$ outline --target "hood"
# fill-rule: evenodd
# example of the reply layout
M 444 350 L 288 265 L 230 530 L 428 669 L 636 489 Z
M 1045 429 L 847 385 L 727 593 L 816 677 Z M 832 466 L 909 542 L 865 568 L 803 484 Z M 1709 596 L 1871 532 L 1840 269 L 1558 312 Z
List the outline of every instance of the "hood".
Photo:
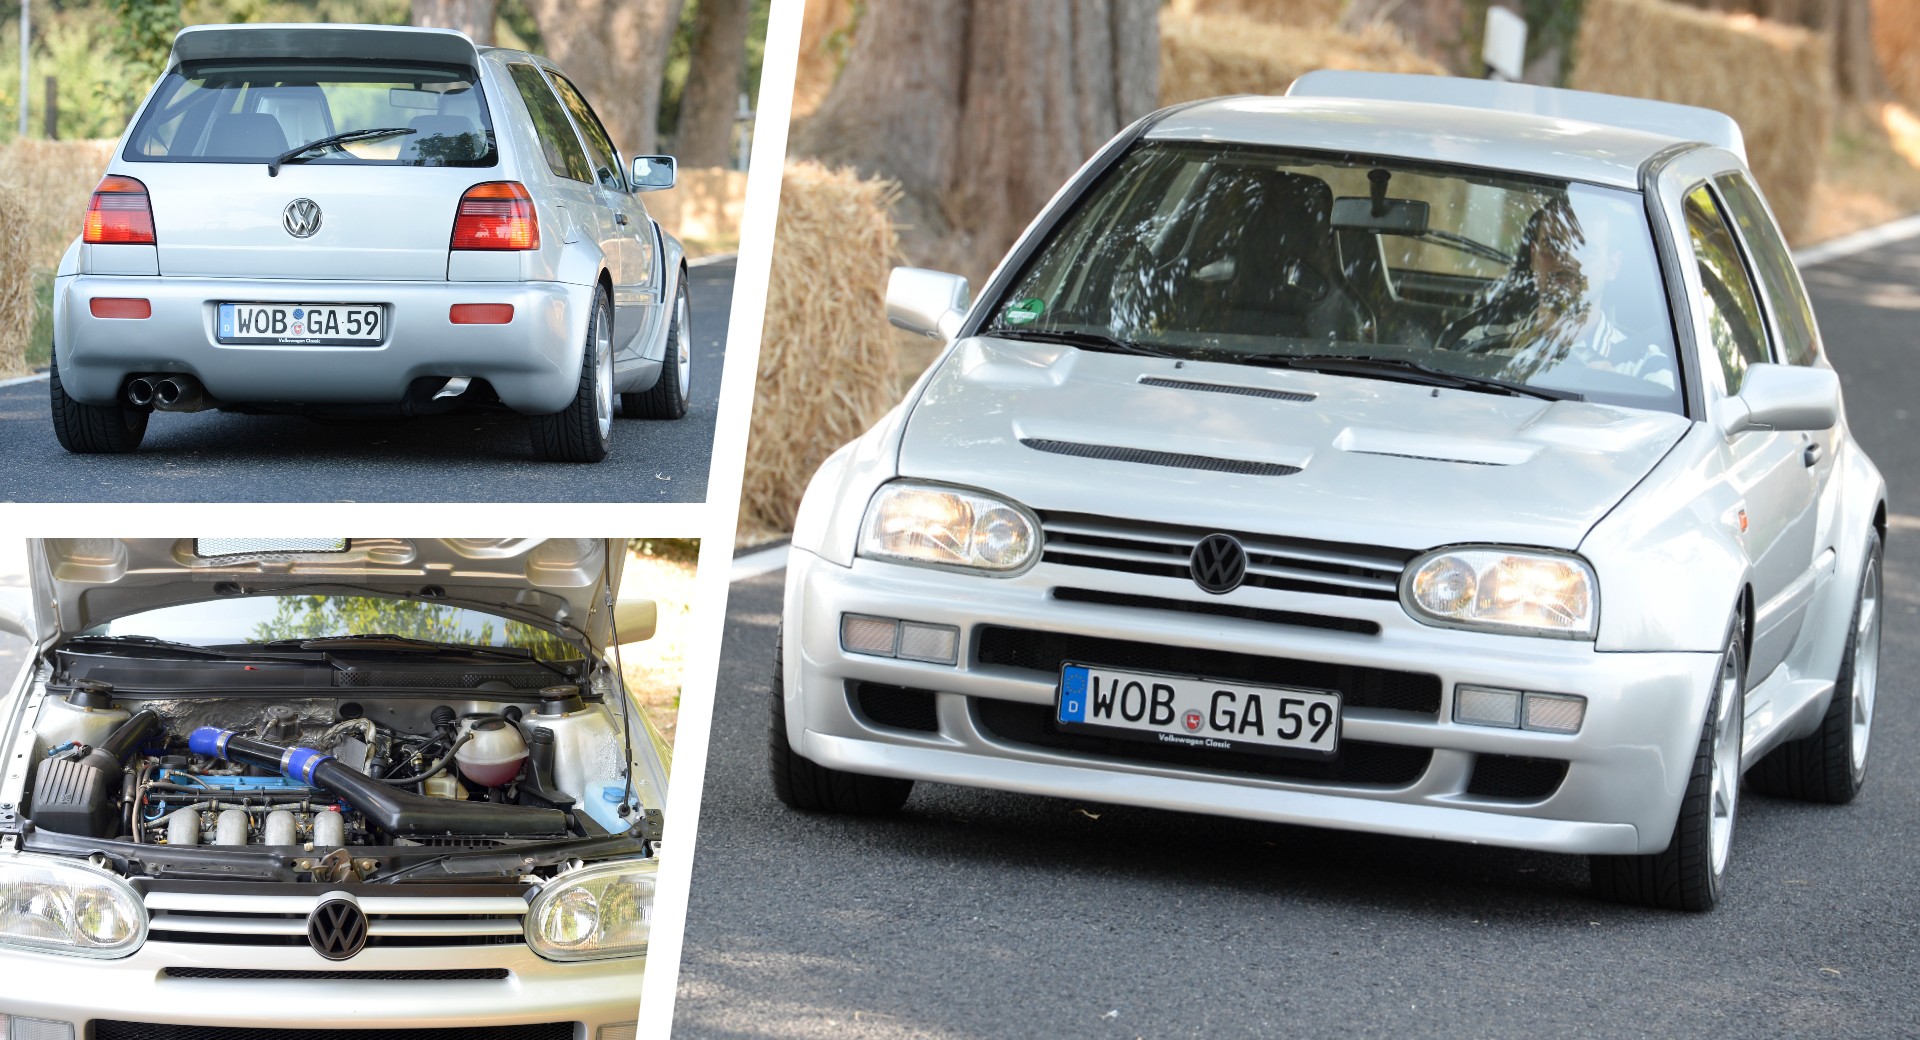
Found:
M 568 539 L 345 539 L 341 550 L 333 539 L 228 539 L 77 539 L 35 539 L 28 545 L 32 587 L 41 636 L 71 636 L 106 621 L 157 608 L 230 597 L 297 593 L 368 593 L 406 599 L 424 599 L 487 612 L 575 635 L 597 652 L 609 645 L 613 628 L 604 590 L 618 588 L 626 551 L 622 540 Z
M 1311 372 L 1089 352 L 1067 347 L 976 338 L 958 343 L 923 389 L 902 439 L 899 474 L 969 485 L 1007 495 L 1031 508 L 1418 550 L 1470 541 L 1574 550 L 1589 529 L 1650 471 L 1692 424 L 1679 415 L 1577 402 L 1555 402 Z

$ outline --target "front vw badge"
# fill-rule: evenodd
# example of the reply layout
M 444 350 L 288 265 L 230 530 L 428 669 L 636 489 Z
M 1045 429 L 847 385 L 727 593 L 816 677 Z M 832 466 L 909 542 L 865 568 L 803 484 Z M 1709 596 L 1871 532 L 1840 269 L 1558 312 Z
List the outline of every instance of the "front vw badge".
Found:
M 326 899 L 311 912 L 306 929 L 308 941 L 315 952 L 330 960 L 345 960 L 354 956 L 364 948 L 368 937 L 368 920 L 363 910 L 351 897 L 343 894 Z
M 297 238 L 309 238 L 321 228 L 322 216 L 320 207 L 312 199 L 300 198 L 288 204 L 283 214 L 283 225 L 289 234 Z
M 1205 591 L 1214 594 L 1224 594 L 1238 587 L 1245 578 L 1247 567 L 1246 553 L 1240 543 L 1230 535 L 1215 533 L 1201 540 L 1192 551 L 1190 558 L 1190 573 L 1196 584 Z

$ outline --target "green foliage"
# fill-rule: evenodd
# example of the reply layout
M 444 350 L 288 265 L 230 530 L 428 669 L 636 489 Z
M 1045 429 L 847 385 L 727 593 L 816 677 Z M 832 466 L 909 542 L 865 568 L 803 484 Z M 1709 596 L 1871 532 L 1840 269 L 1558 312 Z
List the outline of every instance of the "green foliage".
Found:
M 628 543 L 629 551 L 637 555 L 653 557 L 691 567 L 697 565 L 700 539 L 630 539 Z
M 677 29 L 669 51 L 661 90 L 658 114 L 658 131 L 662 140 L 671 140 L 677 130 L 681 104 L 689 74 L 700 0 L 685 0 Z M 740 88 L 748 94 L 750 105 L 756 105 L 765 49 L 765 40 L 770 11 L 771 0 L 752 0 L 748 18 L 745 65 Z
M 528 624 L 507 619 L 496 619 L 444 604 L 412 600 L 314 595 L 278 597 L 274 617 L 255 626 L 251 641 L 264 642 L 281 639 L 306 639 L 355 634 L 389 634 L 406 638 L 485 646 L 508 646 L 528 649 L 543 661 L 579 660 L 580 652 L 559 637 Z

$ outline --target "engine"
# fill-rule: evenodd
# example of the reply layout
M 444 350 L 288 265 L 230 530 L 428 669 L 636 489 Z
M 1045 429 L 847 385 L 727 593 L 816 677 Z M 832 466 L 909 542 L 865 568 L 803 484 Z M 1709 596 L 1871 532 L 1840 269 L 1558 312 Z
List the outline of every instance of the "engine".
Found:
M 38 829 L 157 845 L 295 847 L 307 850 L 372 845 L 466 845 L 619 833 L 629 826 L 619 809 L 627 790 L 619 724 L 602 705 L 587 703 L 574 685 L 543 690 L 537 705 L 470 700 L 432 705 L 413 698 L 364 704 L 328 697 L 280 703 L 229 698 L 143 699 L 137 712 L 99 688 L 80 687 L 44 703 L 33 735 L 37 758 L 26 815 Z

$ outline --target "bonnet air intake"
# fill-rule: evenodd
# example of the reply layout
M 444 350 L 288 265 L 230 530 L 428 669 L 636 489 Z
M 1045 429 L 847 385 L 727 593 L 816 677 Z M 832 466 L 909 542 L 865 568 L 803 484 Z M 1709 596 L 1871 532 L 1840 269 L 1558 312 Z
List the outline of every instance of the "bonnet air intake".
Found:
M 313 785 L 335 794 L 387 834 L 414 837 L 455 833 L 493 835 L 555 835 L 567 833 L 568 815 L 560 810 L 484 802 L 474 802 L 430 797 L 391 787 L 312 748 L 289 748 L 213 727 L 200 727 L 189 736 L 190 751 L 275 771 L 297 782 Z

